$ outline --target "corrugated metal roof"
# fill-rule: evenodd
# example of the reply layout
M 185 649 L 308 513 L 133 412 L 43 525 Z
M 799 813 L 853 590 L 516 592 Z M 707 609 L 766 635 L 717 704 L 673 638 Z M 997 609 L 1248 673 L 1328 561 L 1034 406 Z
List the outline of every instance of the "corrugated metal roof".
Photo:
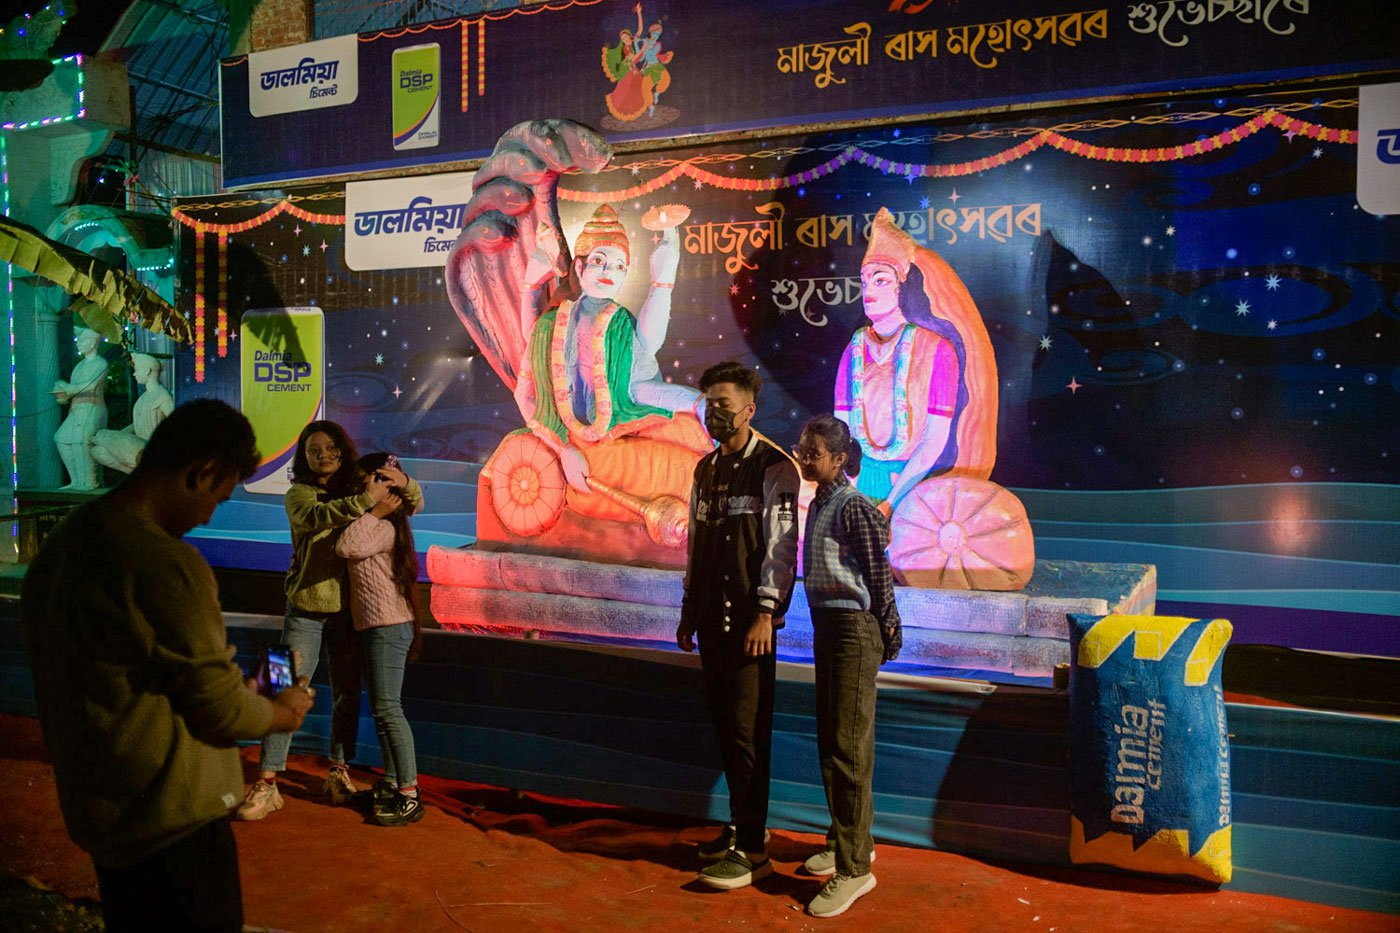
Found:
M 134 95 L 133 134 L 138 140 L 181 151 L 217 156 L 219 152 L 218 60 L 226 53 L 228 42 L 228 15 L 220 0 L 136 0 L 120 19 L 100 51 L 102 55 L 126 63 Z
M 313 15 L 313 31 L 316 39 L 356 33 L 370 32 L 465 15 L 512 8 L 538 0 L 315 0 Z

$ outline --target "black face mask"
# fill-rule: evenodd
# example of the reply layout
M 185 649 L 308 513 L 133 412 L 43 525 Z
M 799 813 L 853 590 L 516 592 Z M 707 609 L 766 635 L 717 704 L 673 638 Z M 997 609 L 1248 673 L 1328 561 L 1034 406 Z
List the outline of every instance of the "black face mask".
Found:
M 736 422 L 736 413 L 707 404 L 705 414 L 704 424 L 707 431 L 714 440 L 722 444 L 735 435 L 738 429 Z

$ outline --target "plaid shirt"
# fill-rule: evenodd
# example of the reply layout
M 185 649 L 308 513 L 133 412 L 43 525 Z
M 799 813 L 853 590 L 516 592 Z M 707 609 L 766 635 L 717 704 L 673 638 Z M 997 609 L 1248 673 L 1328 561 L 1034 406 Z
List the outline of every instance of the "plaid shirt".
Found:
M 857 494 L 848 500 L 840 518 L 845 541 L 859 567 L 870 596 L 870 611 L 880 625 L 885 644 L 885 660 L 895 660 L 902 646 L 902 625 L 894 594 L 894 586 L 889 563 L 885 552 L 889 539 L 889 527 L 884 517 L 866 496 Z M 848 485 L 849 481 L 844 474 L 838 474 L 836 482 L 819 487 L 809 509 L 809 516 L 820 510 L 840 486 Z

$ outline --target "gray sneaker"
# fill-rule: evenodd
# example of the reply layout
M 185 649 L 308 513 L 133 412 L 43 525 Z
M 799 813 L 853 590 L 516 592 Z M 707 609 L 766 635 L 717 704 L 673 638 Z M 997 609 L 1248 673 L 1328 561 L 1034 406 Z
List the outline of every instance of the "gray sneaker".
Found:
M 715 838 L 699 844 L 697 851 L 698 858 L 704 862 L 714 862 L 723 858 L 725 854 L 736 846 L 738 837 L 737 828 L 732 824 L 725 824 Z M 764 836 L 765 847 L 770 838 L 770 832 L 765 827 Z
M 257 779 L 248 789 L 243 802 L 235 811 L 235 819 L 242 821 L 254 821 L 263 819 L 271 813 L 281 809 L 284 804 L 276 783 Z
M 331 767 L 323 786 L 323 793 L 329 796 L 332 806 L 345 806 L 350 805 L 359 789 L 351 779 L 347 768 Z
M 723 858 L 735 845 L 737 841 L 737 828 L 732 824 L 725 824 L 715 838 L 699 844 L 697 854 L 700 860 L 706 862 L 715 862 Z
M 811 856 L 804 862 L 802 867 L 807 874 L 815 876 L 825 876 L 834 874 L 836 870 L 836 857 L 834 849 L 826 848 Z M 871 866 L 876 859 L 876 852 L 872 846 L 870 857 Z
M 698 880 L 712 887 L 724 890 L 736 889 L 746 886 L 772 873 L 772 864 L 763 851 L 749 854 L 737 849 L 729 849 L 721 860 L 699 872 Z
M 823 918 L 835 917 L 845 912 L 856 900 L 876 887 L 876 879 L 873 873 L 858 877 L 852 877 L 836 874 L 826 882 L 820 892 L 808 905 L 808 913 L 814 917 Z

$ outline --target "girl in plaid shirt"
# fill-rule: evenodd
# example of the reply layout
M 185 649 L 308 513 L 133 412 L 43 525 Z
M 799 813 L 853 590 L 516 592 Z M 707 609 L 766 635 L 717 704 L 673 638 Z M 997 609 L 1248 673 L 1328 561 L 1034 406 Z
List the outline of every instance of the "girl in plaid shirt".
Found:
M 871 837 L 876 677 L 879 665 L 896 657 L 903 637 L 886 550 L 889 529 L 881 512 L 847 480 L 860 472 L 861 450 L 844 422 L 828 414 L 809 420 L 794 451 L 804 479 L 817 483 L 817 492 L 808 513 L 804 541 L 804 581 L 813 623 L 819 756 L 831 819 L 826 848 L 803 863 L 808 874 L 832 876 L 807 908 L 816 917 L 838 916 L 877 884 L 870 868 L 875 856 Z

